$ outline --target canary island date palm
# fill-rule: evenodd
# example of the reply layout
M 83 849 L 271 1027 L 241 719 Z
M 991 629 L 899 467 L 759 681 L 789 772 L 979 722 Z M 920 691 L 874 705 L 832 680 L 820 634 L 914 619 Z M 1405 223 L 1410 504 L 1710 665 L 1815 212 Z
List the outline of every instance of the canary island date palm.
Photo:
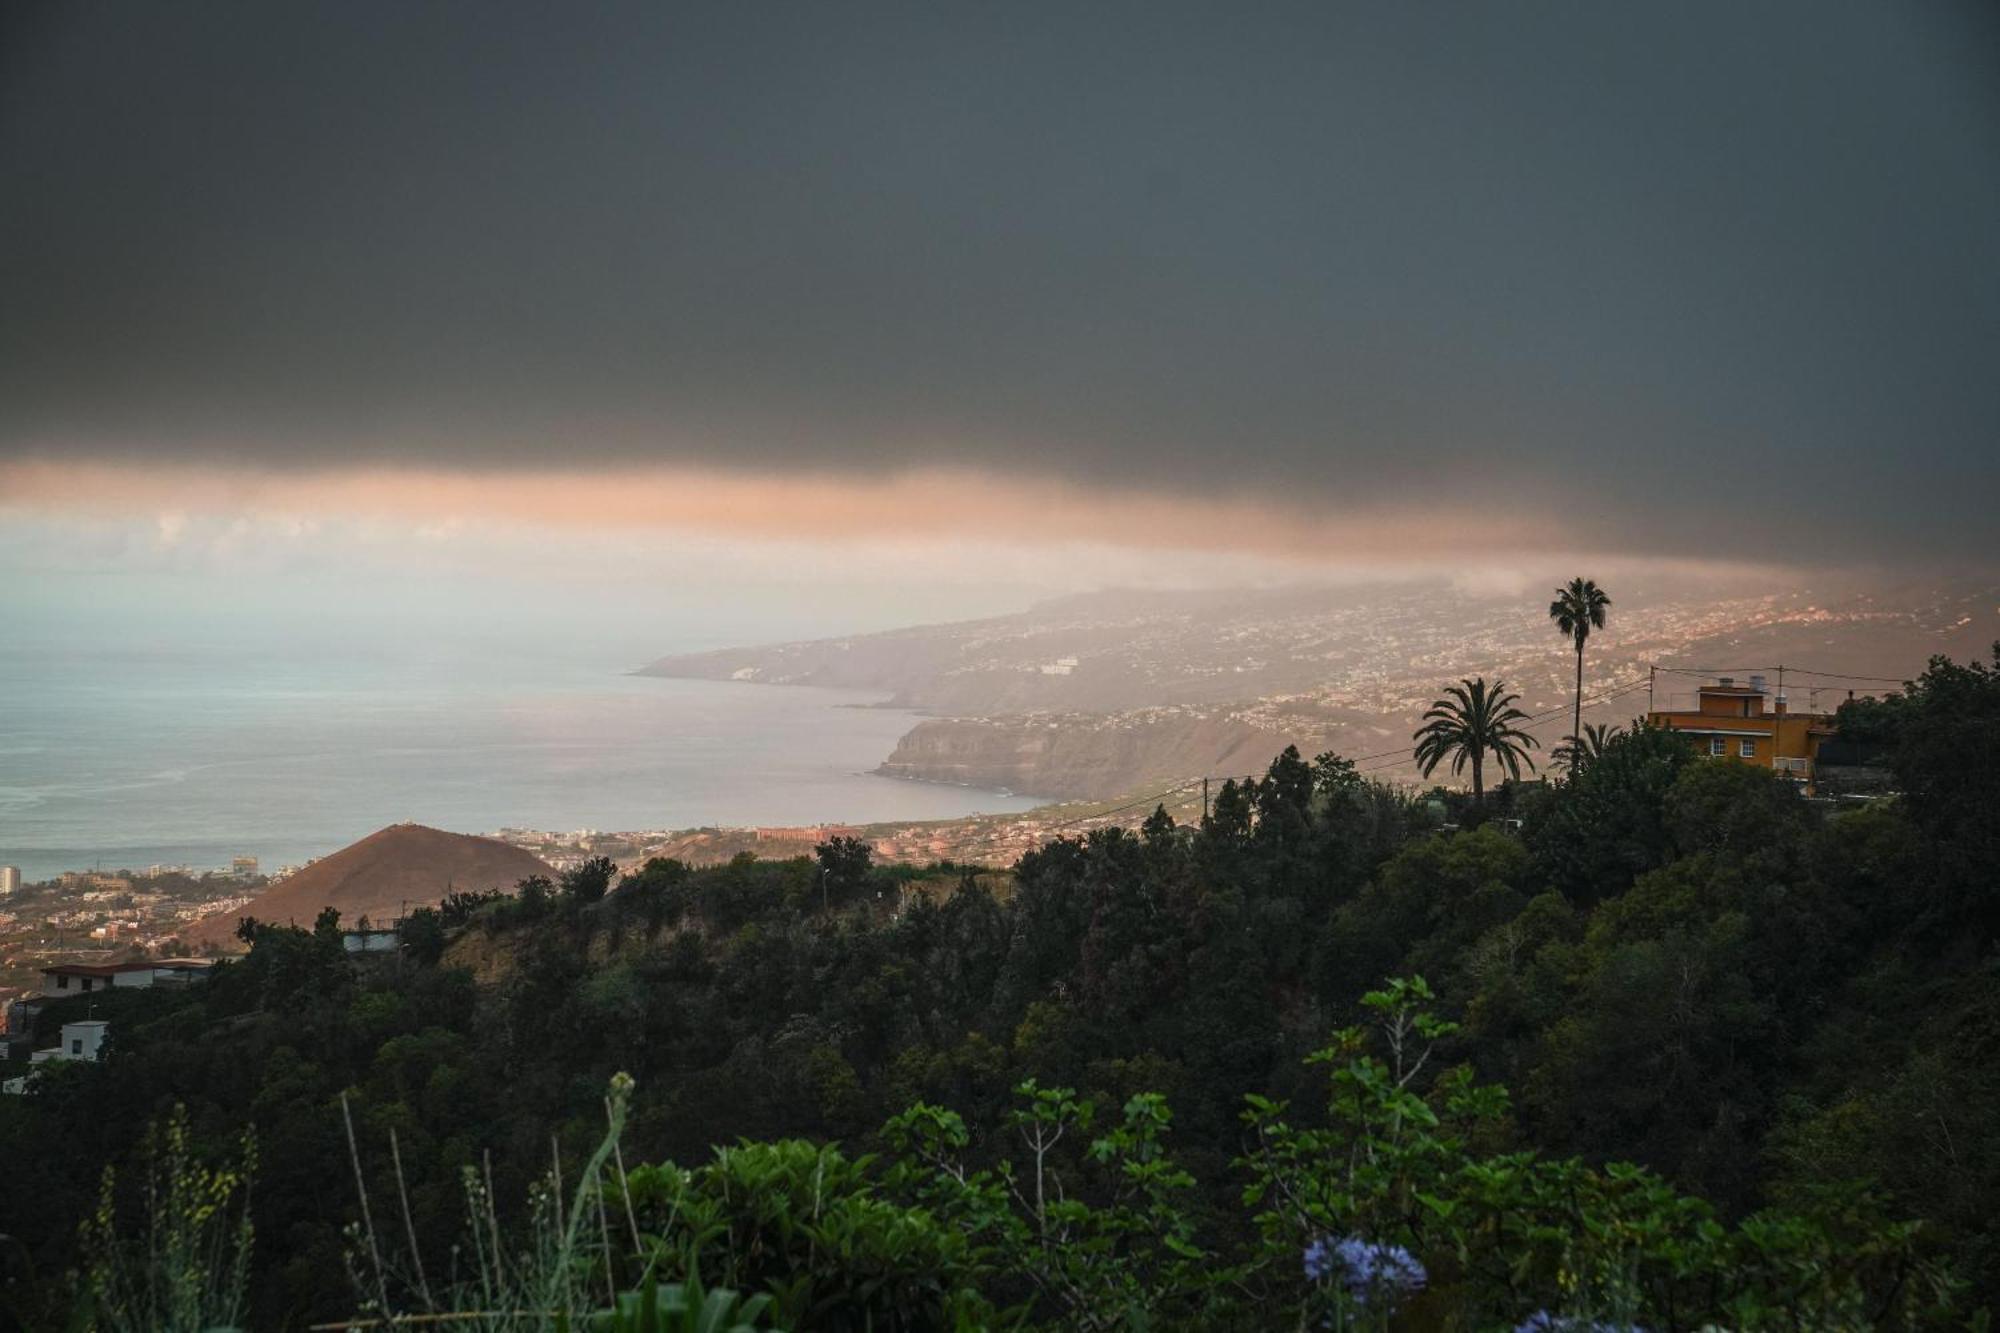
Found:
M 1559 589 L 1549 608 L 1549 616 L 1559 632 L 1573 642 L 1576 658 L 1575 699 L 1571 737 L 1582 736 L 1581 714 L 1584 650 L 1592 630 L 1604 628 L 1611 600 L 1591 579 L 1576 577 Z
M 1470 768 L 1475 804 L 1483 804 L 1485 762 L 1489 754 L 1504 774 L 1518 780 L 1524 763 L 1532 770 L 1534 766 L 1526 751 L 1539 746 L 1537 739 L 1514 726 L 1528 717 L 1514 705 L 1519 698 L 1497 680 L 1490 686 L 1481 676 L 1446 687 L 1445 696 L 1437 700 L 1424 715 L 1424 725 L 1414 733 L 1414 756 L 1424 776 L 1429 777 L 1438 766 L 1449 758 L 1453 775 Z
M 1602 757 L 1605 748 L 1615 736 L 1622 734 L 1622 730 L 1607 724 L 1588 724 L 1577 734 L 1566 737 L 1553 753 L 1553 758 L 1573 773 Z

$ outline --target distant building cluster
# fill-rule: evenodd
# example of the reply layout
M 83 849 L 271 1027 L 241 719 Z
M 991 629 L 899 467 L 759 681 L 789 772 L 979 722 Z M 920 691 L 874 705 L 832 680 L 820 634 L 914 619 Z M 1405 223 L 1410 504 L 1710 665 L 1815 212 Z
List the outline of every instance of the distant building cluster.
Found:
M 211 959 L 177 958 L 109 963 L 57 963 L 43 968 L 39 992 L 18 998 L 7 1006 L 3 1049 L 13 1049 L 31 1040 L 37 1018 L 48 1005 L 57 1001 L 118 990 L 182 987 L 205 976 L 213 965 Z M 33 1052 L 31 1059 L 35 1063 L 64 1058 L 95 1059 L 105 1024 L 88 1020 L 65 1024 L 63 1045 Z M 80 1035 L 88 1042 L 83 1052 L 69 1049 L 73 1037 Z M 6 1090 L 19 1093 L 25 1085 L 25 1079 L 11 1080 Z
M 141 872 L 71 871 L 38 883 L 25 883 L 17 870 L 5 877 L 6 892 L 0 894 L 0 1004 L 43 1001 L 45 987 L 56 983 L 39 969 L 50 967 L 119 968 L 117 975 L 74 971 L 61 994 L 80 994 L 112 987 L 152 984 L 154 978 L 173 985 L 170 964 L 144 960 L 150 955 L 175 955 L 183 950 L 180 941 L 191 922 L 236 911 L 249 903 L 262 885 L 257 877 L 245 880 L 226 870 L 192 874 L 183 866 L 157 864 Z M 23 1030 L 16 1020 L 5 1029 L 17 1041 Z
M 756 842 L 819 843 L 837 837 L 853 838 L 859 836 L 859 831 L 856 827 L 847 825 L 818 825 L 797 827 L 756 827 L 753 832 Z
M 7 1007 L 4 1040 L 0 1040 L 0 1049 L 14 1049 L 32 1039 L 36 1021 L 46 1006 L 57 1001 L 109 991 L 183 987 L 206 976 L 213 964 L 210 959 L 174 958 L 103 964 L 89 963 L 58 963 L 43 968 L 39 993 L 18 999 Z M 47 1063 L 68 1060 L 97 1061 L 108 1029 L 108 1021 L 89 1016 L 63 1024 L 58 1045 L 31 1051 L 29 1072 L 0 1084 L 0 1093 L 21 1094 Z
M 57 881 L 59 887 L 69 891 L 84 890 L 87 896 L 92 892 L 111 894 L 128 893 L 133 889 L 133 881 L 129 876 L 94 872 L 73 871 L 61 874 Z

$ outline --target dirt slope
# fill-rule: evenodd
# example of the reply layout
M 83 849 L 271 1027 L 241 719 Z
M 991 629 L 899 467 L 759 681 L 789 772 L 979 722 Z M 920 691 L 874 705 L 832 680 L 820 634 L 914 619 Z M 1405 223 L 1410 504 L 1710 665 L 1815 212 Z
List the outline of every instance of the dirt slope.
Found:
M 415 824 L 398 824 L 380 830 L 308 866 L 268 889 L 244 908 L 197 923 L 184 934 L 192 944 L 229 946 L 239 918 L 248 914 L 268 923 L 309 925 L 326 905 L 339 909 L 345 924 L 364 916 L 384 923 L 417 906 L 434 905 L 451 891 L 511 890 L 521 878 L 554 873 L 537 856 L 494 839 L 451 833 Z

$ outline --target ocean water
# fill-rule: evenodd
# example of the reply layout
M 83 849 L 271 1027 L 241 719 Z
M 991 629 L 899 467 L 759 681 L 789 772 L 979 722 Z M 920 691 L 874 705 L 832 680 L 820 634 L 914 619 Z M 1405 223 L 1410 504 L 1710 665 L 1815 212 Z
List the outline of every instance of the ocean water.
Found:
M 391 822 L 411 820 L 466 833 L 508 827 L 615 830 L 916 819 L 1027 809 L 1034 801 L 995 792 L 903 781 L 869 774 L 916 717 L 873 706 L 878 697 L 841 691 L 630 677 L 631 662 L 549 651 L 538 645 L 476 651 L 406 648 L 352 655 L 108 643 L 87 648 L 0 647 L 0 864 L 17 864 L 30 882 L 70 869 L 187 864 L 200 871 L 252 854 L 268 868 L 328 853 Z

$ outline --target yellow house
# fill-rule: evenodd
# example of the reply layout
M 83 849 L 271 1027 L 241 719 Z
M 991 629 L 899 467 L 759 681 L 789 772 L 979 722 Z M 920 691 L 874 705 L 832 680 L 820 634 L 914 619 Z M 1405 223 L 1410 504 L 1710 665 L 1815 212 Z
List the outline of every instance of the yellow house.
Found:
M 1752 676 L 1746 685 L 1729 676 L 1699 687 L 1695 710 L 1657 710 L 1647 713 L 1649 723 L 1687 734 L 1706 757 L 1730 758 L 1780 771 L 1812 791 L 1819 748 L 1834 734 L 1832 714 L 1789 712 L 1784 695 L 1771 696 L 1762 677 Z

